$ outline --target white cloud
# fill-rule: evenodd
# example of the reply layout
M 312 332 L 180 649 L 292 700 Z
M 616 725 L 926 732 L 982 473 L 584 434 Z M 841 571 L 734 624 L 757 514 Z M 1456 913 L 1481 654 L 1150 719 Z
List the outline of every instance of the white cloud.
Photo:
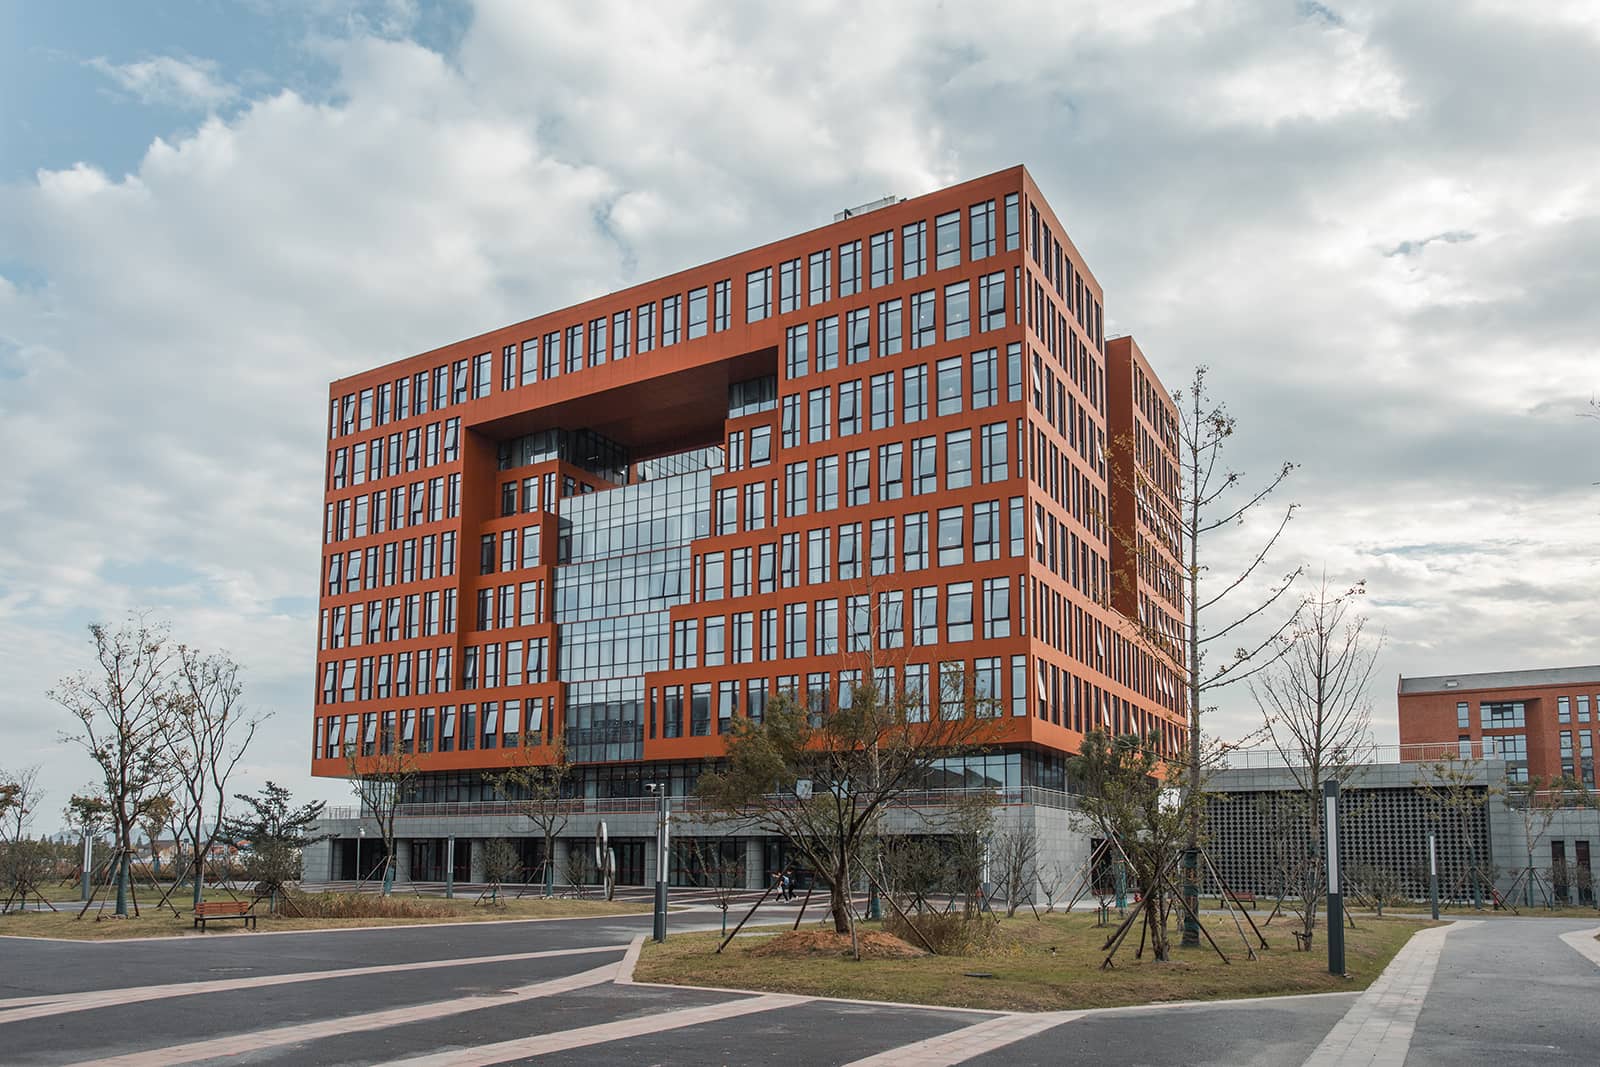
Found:
M 87 64 L 112 80 L 116 85 L 145 103 L 197 110 L 210 110 L 235 99 L 238 93 L 236 88 L 218 76 L 218 65 L 212 60 L 171 56 L 159 56 L 123 64 L 115 64 L 103 57 L 94 57 Z
M 1597 388 L 1595 279 L 1600 270 L 1599 147 L 1580 136 L 1596 101 L 1580 92 L 1600 45 L 1513 15 L 1333 9 L 1333 19 L 1280 4 L 1123 3 L 939 9 L 797 4 L 778 17 L 734 5 L 589 4 L 580 20 L 559 7 L 484 0 L 457 51 L 442 56 L 403 38 L 417 13 L 398 3 L 317 47 L 339 76 L 326 100 L 279 89 L 241 100 L 217 67 L 190 59 L 98 67 L 130 93 L 175 93 L 196 110 L 238 106 L 153 142 L 134 172 L 113 178 L 90 161 L 0 189 L 0 247 L 29 269 L 0 287 L 0 649 L 0 719 L 11 763 L 47 761 L 54 803 L 87 776 L 59 745 L 40 693 L 84 654 L 81 623 L 148 604 L 188 639 L 229 646 L 250 668 L 252 700 L 278 711 L 251 770 L 332 797 L 341 786 L 306 783 L 326 386 L 331 378 L 828 221 L 838 208 L 1027 162 L 1107 290 L 1111 325 L 1133 333 L 1172 386 L 1203 360 L 1242 421 L 1237 462 L 1259 472 L 1290 456 L 1305 464 L 1289 490 L 1304 506 L 1284 555 L 1370 582 L 1369 608 L 1391 633 L 1383 669 L 1413 673 L 1599 659 L 1600 606 L 1572 592 L 1595 586 L 1594 427 L 1570 416 Z M 1542 79 L 1498 83 L 1494 102 L 1472 97 L 1481 54 L 1541 67 Z M 1386 258 L 1397 246 L 1456 231 L 1475 237 Z M 1240 694 L 1217 721 L 1239 727 L 1251 714 Z

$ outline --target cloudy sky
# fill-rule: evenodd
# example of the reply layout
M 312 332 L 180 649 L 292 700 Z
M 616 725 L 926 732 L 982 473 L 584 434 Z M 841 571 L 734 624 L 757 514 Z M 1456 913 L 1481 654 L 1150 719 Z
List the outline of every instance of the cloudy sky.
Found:
M 829 221 L 836 209 L 889 194 L 911 196 L 1023 161 L 1030 167 L 1105 288 L 1109 332 L 1132 332 L 1171 386 L 1203 361 L 1240 422 L 1233 462 L 1263 476 L 1284 458 L 1302 463 L 1282 498 L 1302 505 L 1280 559 L 1369 582 L 1368 611 L 1389 633 L 1373 698 L 1380 739 L 1394 739 L 1394 676 L 1600 662 L 1600 424 L 1577 417 L 1600 388 L 1600 9 L 1588 0 L 1344 3 L 1178 0 L 860 4 L 611 3 L 210 2 L 29 4 L 0 2 L 0 739 L 0 766 L 43 764 L 49 817 L 91 772 L 57 737 L 65 719 L 43 697 L 55 678 L 86 660 L 86 623 L 149 607 L 189 641 L 228 648 L 248 666 L 250 703 L 274 714 L 243 784 L 274 778 L 310 796 L 342 798 L 342 786 L 307 776 L 325 399 L 329 379 Z M 1241 692 L 1224 698 L 1214 724 L 1226 735 L 1247 729 L 1256 714 Z

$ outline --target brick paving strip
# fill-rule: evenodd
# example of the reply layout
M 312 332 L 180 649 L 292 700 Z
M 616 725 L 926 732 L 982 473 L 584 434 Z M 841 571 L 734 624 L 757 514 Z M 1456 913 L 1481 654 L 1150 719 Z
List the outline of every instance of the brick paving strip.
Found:
M 246 1054 L 277 1047 L 355 1033 L 375 1031 L 405 1024 L 424 1022 L 471 1011 L 510 1005 L 610 982 L 617 969 L 612 963 L 583 972 L 491 994 L 478 994 L 363 1014 L 260 1030 L 89 1061 L 82 1061 L 74 1067 L 157 1067 Z
M 1563 941 L 1576 951 L 1583 955 L 1598 967 L 1600 967 L 1600 940 L 1595 940 L 1600 934 L 1600 928 L 1591 929 L 1565 933 L 1560 936 Z
M 1080 1011 L 1014 1014 L 986 1020 L 960 1029 L 854 1061 L 845 1067 L 949 1067 L 1081 1017 L 1087 1013 Z
M 393 1061 L 406 1067 L 484 1067 L 603 1043 L 648 1035 L 808 1003 L 814 998 L 783 994 L 764 994 L 745 999 L 698 1007 L 664 1012 L 602 1024 Z
M 1417 1021 L 1434 977 L 1446 937 L 1455 930 L 1478 925 L 1482 920 L 1458 920 L 1447 926 L 1426 929 L 1415 934 L 1329 1033 L 1305 1063 L 1305 1067 L 1403 1067 Z
M 489 956 L 467 957 L 398 964 L 211 980 L 0 999 L 0 1025 L 41 1017 L 169 998 L 379 974 L 513 962 L 536 959 L 623 951 L 628 945 L 610 945 Z

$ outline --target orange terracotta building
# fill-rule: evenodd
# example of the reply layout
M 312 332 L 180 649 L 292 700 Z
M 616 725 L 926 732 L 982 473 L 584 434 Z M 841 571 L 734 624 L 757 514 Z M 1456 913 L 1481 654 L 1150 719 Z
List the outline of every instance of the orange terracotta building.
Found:
M 1403 759 L 1432 759 L 1444 754 L 1505 760 L 1508 781 L 1545 780 L 1564 776 L 1592 790 L 1596 787 L 1594 752 L 1600 744 L 1600 666 L 1590 666 L 1399 678 L 1397 699 L 1401 747 Z
M 1150 632 L 1178 634 L 1176 412 L 1150 365 L 1129 338 L 1105 340 L 1102 289 L 1025 169 L 1019 166 L 917 198 L 866 205 L 821 228 L 401 360 L 331 384 L 312 771 L 343 777 L 349 751 L 372 756 L 392 742 L 418 758 L 418 805 L 483 801 L 483 773 L 561 736 L 587 798 L 636 797 L 653 781 L 682 796 L 719 752 L 734 717 L 755 716 L 781 691 L 824 702 L 847 698 L 870 652 L 884 684 L 937 704 L 950 677 L 1004 713 L 1002 741 L 986 753 L 952 755 L 935 787 L 1067 790 L 1064 761 L 1093 728 L 1156 733 L 1167 748 L 1182 746 L 1182 675 L 1146 649 Z

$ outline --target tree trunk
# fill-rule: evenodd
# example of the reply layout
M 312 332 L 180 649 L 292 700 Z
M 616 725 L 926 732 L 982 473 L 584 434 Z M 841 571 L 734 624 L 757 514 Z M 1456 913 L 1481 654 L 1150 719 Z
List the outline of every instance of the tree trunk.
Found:
M 830 885 L 830 904 L 834 920 L 836 934 L 847 935 L 853 931 L 849 913 L 849 895 L 847 881 L 847 874 L 842 864 L 840 869 L 835 871 Z

